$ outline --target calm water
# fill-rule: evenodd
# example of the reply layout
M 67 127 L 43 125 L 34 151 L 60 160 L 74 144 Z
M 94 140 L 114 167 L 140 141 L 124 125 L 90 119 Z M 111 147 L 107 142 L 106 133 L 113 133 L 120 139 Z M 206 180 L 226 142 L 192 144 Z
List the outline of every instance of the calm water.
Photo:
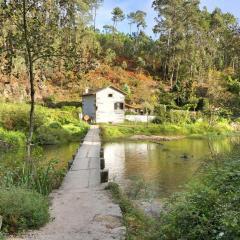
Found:
M 160 144 L 152 143 L 141 143 L 124 141 L 113 143 L 106 143 L 104 147 L 106 166 L 110 171 L 110 178 L 124 186 L 130 181 L 135 178 L 142 179 L 154 188 L 160 198 L 169 196 L 171 194 L 182 189 L 184 184 L 186 184 L 199 169 L 204 162 L 205 161 L 209 161 L 212 151 L 216 154 L 227 152 L 231 152 L 235 143 L 240 143 L 240 137 L 234 137 L 232 138 L 204 139 L 192 139 L 192 138 L 173 141 Z
M 61 168 L 67 166 L 69 161 L 72 159 L 72 155 L 75 154 L 75 153 L 78 148 L 80 144 L 78 143 L 70 143 L 72 144 L 68 144 L 57 146 L 47 146 L 42 149 L 44 150 L 39 152 L 44 155 L 40 158 L 43 165 L 46 164 L 52 160 L 57 161 L 57 167 Z M 24 149 L 20 149 L 16 151 L 0 151 L 0 175 L 6 170 L 4 169 L 9 169 L 9 170 L 17 168 L 24 160 L 26 156 L 25 154 L 25 150 Z
M 112 143 L 106 143 L 104 147 L 106 163 L 106 167 L 110 170 L 110 178 L 124 186 L 135 177 L 143 179 L 154 188 L 160 198 L 168 196 L 174 192 L 181 190 L 183 185 L 188 182 L 201 166 L 205 160 L 207 162 L 210 157 L 210 151 L 218 154 L 227 152 L 231 152 L 235 143 L 240 143 L 240 137 L 234 137 L 232 138 L 202 139 L 185 139 L 168 142 L 164 142 L 160 144 L 141 142 L 132 142 L 124 141 Z M 43 164 L 53 160 L 58 160 L 58 164 L 59 168 L 66 167 L 68 162 L 79 146 L 79 143 L 73 143 L 66 145 L 44 147 Z M 4 173 L 4 169 L 14 169 L 18 167 L 20 162 L 24 160 L 24 154 L 21 150 L 13 152 L 8 152 L 0 151 L 0 175 Z

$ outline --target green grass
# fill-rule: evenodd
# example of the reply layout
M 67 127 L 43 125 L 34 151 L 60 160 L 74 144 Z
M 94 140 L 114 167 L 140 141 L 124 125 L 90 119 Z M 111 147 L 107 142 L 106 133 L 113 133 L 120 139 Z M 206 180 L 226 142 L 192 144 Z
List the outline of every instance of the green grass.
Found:
M 26 141 L 26 137 L 25 137 L 24 133 L 23 133 L 19 131 L 9 131 L 2 128 L 0 128 L 0 147 L 5 147 L 9 148 L 14 147 L 22 147 L 24 146 Z
M 0 147 L 16 153 L 16 158 L 12 159 L 3 159 L 0 168 L 0 215 L 2 215 L 4 220 L 3 225 L 3 233 L 0 232 L 0 239 L 4 239 L 4 234 L 15 233 L 26 230 L 38 228 L 44 225 L 49 219 L 49 215 L 48 211 L 49 205 L 48 196 L 51 191 L 59 187 L 67 170 L 67 164 L 59 163 L 55 161 L 46 162 L 39 147 L 35 146 L 32 153 L 32 164 L 26 163 L 26 138 L 28 134 L 29 124 L 29 110 L 30 106 L 27 104 L 22 104 L 0 103 Z M 74 108 L 52 109 L 40 106 L 36 106 L 34 121 L 34 135 L 33 140 L 35 145 L 58 144 L 67 143 L 73 141 L 78 141 L 85 136 L 89 128 L 89 125 L 78 119 L 78 109 Z
M 75 108 L 51 109 L 41 106 L 36 106 L 34 121 L 34 143 L 42 145 L 59 144 L 68 142 L 73 141 L 78 141 L 85 135 L 88 130 L 89 126 L 78 118 L 78 110 Z M 0 103 L 0 141 L 3 141 L 10 145 L 24 145 L 26 142 L 26 137 L 23 135 L 27 136 L 29 127 L 29 112 L 30 106 L 27 104 L 22 104 Z
M 124 138 L 129 137 L 135 135 L 160 135 L 169 136 L 184 135 L 182 136 L 191 135 L 215 135 L 228 134 L 233 132 L 233 129 L 227 121 L 220 121 L 215 123 L 211 125 L 205 121 L 198 121 L 200 122 L 185 124 L 173 124 L 169 123 L 161 124 L 156 124 L 148 123 L 150 124 L 136 123 L 127 123 L 116 125 L 109 125 L 105 124 L 101 125 L 101 133 L 104 141 L 106 141 L 120 138 Z

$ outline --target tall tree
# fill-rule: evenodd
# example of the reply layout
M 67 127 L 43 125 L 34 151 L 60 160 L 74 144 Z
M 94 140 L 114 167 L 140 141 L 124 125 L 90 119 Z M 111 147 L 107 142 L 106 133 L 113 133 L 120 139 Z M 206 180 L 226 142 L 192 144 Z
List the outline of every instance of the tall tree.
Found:
M 95 32 L 96 30 L 96 23 L 97 15 L 97 11 L 102 4 L 104 0 L 91 0 L 91 5 L 93 20 L 93 26 Z
M 144 28 L 143 29 L 147 27 L 146 20 L 147 19 L 145 19 L 147 15 L 146 12 L 139 10 L 137 11 L 136 12 L 134 18 L 134 23 L 136 24 L 138 31 L 138 35 L 140 32 L 140 28 Z
M 29 161 L 31 160 L 31 148 L 33 136 L 34 126 L 35 102 L 35 79 L 34 72 L 36 69 L 37 62 L 42 58 L 48 58 L 54 50 L 54 34 L 56 31 L 57 15 L 51 12 L 52 8 L 51 1 L 48 2 L 36 0 L 12 0 L 3 2 L 2 6 L 5 10 L 3 14 L 3 21 L 6 22 L 11 21 L 12 28 L 14 33 L 12 37 L 12 41 L 14 44 L 13 48 L 15 49 L 16 55 L 22 56 L 24 58 L 27 71 L 30 88 L 30 100 L 31 106 L 29 116 L 29 130 L 27 142 L 27 146 Z
M 129 24 L 128 22 L 130 29 L 130 36 L 132 33 L 132 26 L 135 22 L 135 12 L 130 12 L 127 16 L 127 17 L 129 21 Z
M 121 22 L 125 19 L 125 15 L 122 9 L 118 7 L 115 7 L 112 12 L 112 19 L 114 28 L 117 28 L 117 24 L 120 22 Z

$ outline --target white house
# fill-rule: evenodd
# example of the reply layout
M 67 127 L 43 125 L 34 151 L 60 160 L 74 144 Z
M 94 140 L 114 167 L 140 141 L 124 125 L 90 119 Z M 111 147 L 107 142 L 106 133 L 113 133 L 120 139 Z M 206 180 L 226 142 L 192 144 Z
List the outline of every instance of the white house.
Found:
M 104 88 L 93 91 L 86 90 L 85 94 L 83 94 L 82 99 L 83 118 L 86 119 L 89 117 L 91 121 L 98 123 L 120 123 L 124 122 L 125 116 L 125 93 L 118 89 L 112 86 Z

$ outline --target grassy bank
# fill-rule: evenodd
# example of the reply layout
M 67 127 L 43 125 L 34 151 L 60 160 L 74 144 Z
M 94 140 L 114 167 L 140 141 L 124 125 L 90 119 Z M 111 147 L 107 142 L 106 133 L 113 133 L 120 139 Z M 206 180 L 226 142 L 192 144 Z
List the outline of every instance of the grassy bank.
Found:
M 72 141 L 77 141 L 85 135 L 88 129 L 88 125 L 78 119 L 78 109 L 69 107 L 61 109 L 51 109 L 44 107 L 40 106 L 36 106 L 34 133 L 34 143 L 42 145 L 51 144 L 57 144 L 64 143 Z M 30 106 L 27 104 L 22 104 L 0 103 L 0 143 L 10 146 L 15 146 L 24 145 L 27 139 L 23 136 L 27 136 L 29 125 L 29 110 Z
M 121 138 L 129 137 L 135 135 L 146 135 L 148 136 L 153 135 L 172 136 L 176 136 L 176 135 L 180 136 L 201 135 L 214 135 L 229 134 L 234 132 L 234 130 L 231 126 L 227 120 L 223 120 L 217 122 L 213 124 L 209 124 L 207 121 L 200 121 L 195 123 L 183 124 L 174 124 L 170 123 L 158 124 L 148 123 L 150 124 L 138 123 L 127 123 L 116 125 L 101 125 L 101 130 L 102 136 L 105 141 Z
M 239 190 L 240 180 L 240 166 L 239 162 L 240 151 L 238 144 L 232 153 L 216 157 L 213 157 L 212 161 L 208 162 L 190 182 L 187 186 L 185 191 L 171 197 L 161 213 L 159 219 L 154 219 L 147 216 L 140 210 L 136 208 L 126 194 L 115 184 L 109 184 L 109 188 L 115 200 L 120 206 L 124 216 L 124 222 L 127 228 L 127 239 L 171 240 L 184 239 L 189 240 L 208 239 L 213 240 L 220 239 L 227 240 L 240 238 L 240 216 L 239 212 L 240 206 L 240 194 Z
M 80 142 L 80 139 L 84 137 L 88 130 L 89 125 L 79 120 L 78 114 L 79 109 L 69 107 L 60 109 L 51 109 L 36 105 L 34 133 L 34 146 L 31 158 L 31 164 L 27 163 L 26 148 L 25 148 L 29 125 L 29 105 L 23 104 L 0 103 L 0 149 L 4 155 L 4 151 L 10 151 L 15 153 L 16 158 L 3 158 L 0 164 L 0 214 L 3 218 L 2 228 L 0 232 L 0 240 L 5 234 L 21 232 L 30 229 L 35 229 L 40 227 L 47 223 L 49 219 L 49 202 L 48 195 L 55 189 L 59 187 L 67 171 L 67 163 L 59 163 L 56 158 L 46 162 L 42 149 L 39 145 L 49 145 L 66 143 L 76 141 Z
M 113 197 L 115 202 L 119 204 L 120 207 L 123 214 L 124 225 L 125 225 L 127 230 L 127 234 L 126 239 L 129 240 L 137 240 L 150 239 L 154 239 L 155 237 L 158 233 L 157 228 L 157 224 L 156 220 L 152 218 L 145 215 L 143 211 L 135 207 L 131 201 L 128 197 L 119 187 L 116 183 L 110 183 L 106 189 L 110 191 Z

